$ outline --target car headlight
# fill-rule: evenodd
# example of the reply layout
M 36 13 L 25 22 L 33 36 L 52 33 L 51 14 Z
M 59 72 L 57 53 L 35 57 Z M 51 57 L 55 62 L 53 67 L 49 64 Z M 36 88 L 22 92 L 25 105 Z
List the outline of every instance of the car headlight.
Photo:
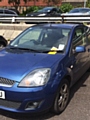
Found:
M 24 79 L 23 77 L 23 79 L 19 84 L 20 87 L 30 87 L 41 86 L 45 85 L 48 81 L 50 77 L 51 71 L 51 69 L 49 68 L 44 68 L 40 69 L 37 69 L 28 74 Z
M 39 14 L 38 16 L 45 16 L 46 14 L 44 12 L 43 14 Z

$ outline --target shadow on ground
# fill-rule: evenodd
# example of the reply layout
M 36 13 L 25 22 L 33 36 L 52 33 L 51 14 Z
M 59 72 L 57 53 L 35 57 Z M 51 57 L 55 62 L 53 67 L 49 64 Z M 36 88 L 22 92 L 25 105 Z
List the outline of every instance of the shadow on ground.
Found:
M 55 116 L 54 114 L 49 112 L 36 115 L 37 114 L 32 115 L 26 114 L 21 114 L 13 113 L 5 111 L 0 110 L 1 115 L 7 117 L 9 120 L 9 118 L 17 120 L 46 120 Z M 70 98 L 70 100 L 74 97 L 74 95 L 78 90 L 80 87 L 88 87 L 86 86 L 88 85 L 84 84 L 88 77 L 89 77 L 90 73 L 90 71 L 87 71 L 80 79 L 71 89 Z M 70 101 L 68 102 L 70 103 Z

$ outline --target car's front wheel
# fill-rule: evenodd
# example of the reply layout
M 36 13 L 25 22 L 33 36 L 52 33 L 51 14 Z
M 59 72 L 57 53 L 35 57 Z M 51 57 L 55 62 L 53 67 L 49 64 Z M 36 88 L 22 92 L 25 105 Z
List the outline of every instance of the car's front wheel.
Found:
M 55 98 L 53 106 L 53 112 L 56 114 L 61 114 L 59 113 L 63 112 L 67 105 L 68 104 L 70 91 L 69 85 L 69 81 L 67 79 L 63 79 L 60 85 Z

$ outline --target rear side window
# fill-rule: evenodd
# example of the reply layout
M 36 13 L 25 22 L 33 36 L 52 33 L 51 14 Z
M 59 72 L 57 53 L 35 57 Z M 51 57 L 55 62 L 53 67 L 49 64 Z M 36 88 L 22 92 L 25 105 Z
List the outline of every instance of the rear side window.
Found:
M 73 9 L 75 10 L 72 10 L 68 13 L 76 13 L 80 11 L 77 9 Z
M 53 7 L 52 12 L 57 12 L 57 10 L 58 9 L 54 8 Z
M 75 31 L 73 38 L 73 45 L 74 47 L 82 45 L 86 45 L 87 43 L 87 39 L 85 33 L 84 27 L 79 27 L 81 28 L 77 28 Z
M 0 14 L 3 14 L 3 10 L 0 10 Z
M 16 14 L 13 12 L 8 10 L 4 10 L 4 13 L 7 14 Z

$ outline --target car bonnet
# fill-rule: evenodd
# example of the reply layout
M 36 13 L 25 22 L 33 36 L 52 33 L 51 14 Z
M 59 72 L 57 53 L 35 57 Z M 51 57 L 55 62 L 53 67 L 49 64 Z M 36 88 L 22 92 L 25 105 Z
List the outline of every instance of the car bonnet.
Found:
M 14 53 L 10 53 L 5 51 L 1 51 L 3 52 L 0 52 L 0 77 L 6 78 L 12 80 L 18 81 L 18 82 L 22 80 L 23 78 L 24 77 L 29 73 L 34 70 L 40 68 L 47 68 L 47 67 L 51 68 L 51 67 L 59 58 L 59 61 L 61 57 L 62 59 L 62 55 L 53 55 L 41 53 L 32 53 L 28 52 Z

